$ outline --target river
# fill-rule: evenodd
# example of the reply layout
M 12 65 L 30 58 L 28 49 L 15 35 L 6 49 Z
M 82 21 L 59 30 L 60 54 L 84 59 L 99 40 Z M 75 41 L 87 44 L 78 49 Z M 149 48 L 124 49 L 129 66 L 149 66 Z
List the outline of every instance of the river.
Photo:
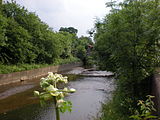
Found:
M 54 106 L 52 102 L 49 102 L 45 107 L 41 107 L 38 100 L 33 96 L 33 91 L 35 90 L 39 90 L 39 78 L 28 82 L 19 83 L 11 85 L 5 86 L 1 86 L 0 93 L 0 120 L 55 120 L 55 115 Z M 114 79 L 111 77 L 91 77 L 77 76 L 73 75 L 75 76 L 70 76 L 73 80 L 69 81 L 68 87 L 73 88 L 75 88 L 77 91 L 65 98 L 71 101 L 73 105 L 73 109 L 71 113 L 67 112 L 63 114 L 61 114 L 61 120 L 90 120 L 100 115 L 101 105 L 102 103 L 107 101 L 111 99 L 112 93 L 114 89 Z

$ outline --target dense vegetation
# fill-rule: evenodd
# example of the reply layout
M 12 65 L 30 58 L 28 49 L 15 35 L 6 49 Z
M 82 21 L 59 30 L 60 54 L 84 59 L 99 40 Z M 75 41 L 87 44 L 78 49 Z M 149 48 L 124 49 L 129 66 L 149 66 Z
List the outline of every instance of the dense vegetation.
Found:
M 137 101 L 137 100 L 141 99 L 145 96 L 150 93 L 150 78 L 156 66 L 158 66 L 159 62 L 160 48 L 159 50 L 160 18 L 160 13 L 159 4 L 160 4 L 158 0 L 125 0 L 123 3 L 117 4 L 114 2 L 110 2 L 105 5 L 112 7 L 109 14 L 107 14 L 103 21 L 99 21 L 95 24 L 96 28 L 95 40 L 96 42 L 95 49 L 97 53 L 97 60 L 101 68 L 102 69 L 109 70 L 115 72 L 117 77 L 116 79 L 117 89 L 115 93 L 112 101 L 108 105 L 104 105 L 104 110 L 103 108 L 104 113 L 101 119 L 108 120 L 123 120 L 128 119 L 126 116 L 133 114 Z
M 148 94 L 150 94 L 150 81 L 156 66 L 159 66 L 160 60 L 159 36 L 160 32 L 160 17 L 159 0 L 126 0 L 122 3 L 118 4 L 114 2 L 110 2 L 106 4 L 111 10 L 102 21 L 97 21 L 95 25 L 95 30 L 96 32 L 94 36 L 95 42 L 95 51 L 94 55 L 97 62 L 101 69 L 112 71 L 116 74 L 116 80 L 117 88 L 114 94 L 113 99 L 109 104 L 103 106 L 102 120 L 128 120 L 128 117 L 135 112 L 137 100 L 142 99 Z M 17 71 L 35 68 L 46 66 L 49 64 L 61 64 L 76 61 L 78 57 L 86 64 L 88 45 L 93 44 L 90 38 L 82 36 L 78 39 L 77 34 L 78 30 L 72 27 L 67 28 L 63 27 L 60 28 L 59 32 L 56 32 L 45 23 L 41 21 L 37 15 L 16 4 L 13 0 L 11 3 L 0 4 L 0 73 L 4 73 Z M 92 36 L 94 31 L 89 31 L 90 35 Z
M 88 44 L 92 43 L 90 38 L 81 36 L 83 37 L 78 38 L 76 34 L 77 34 L 78 30 L 72 27 L 65 28 L 61 27 L 59 32 L 54 32 L 52 28 L 49 27 L 46 23 L 42 22 L 38 16 L 35 13 L 31 12 L 12 1 L 10 4 L 9 2 L 2 4 L 0 4 L 0 63 L 3 68 L 5 68 L 9 65 L 14 66 L 12 65 L 16 65 L 25 64 L 59 64 L 67 61 L 69 62 L 78 61 L 77 57 L 81 59 L 84 57 L 87 51 L 86 46 L 87 48 Z M 6 70 L 2 69 L 0 71 L 2 73 L 6 73 Z

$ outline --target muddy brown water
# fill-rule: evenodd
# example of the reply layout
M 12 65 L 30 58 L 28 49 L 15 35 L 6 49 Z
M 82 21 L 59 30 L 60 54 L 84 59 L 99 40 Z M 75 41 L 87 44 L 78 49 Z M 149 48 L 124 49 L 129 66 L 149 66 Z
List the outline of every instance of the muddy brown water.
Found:
M 24 82 L 2 86 L 0 86 L 0 120 L 55 120 L 55 116 L 54 105 L 52 102 L 48 102 L 46 106 L 45 107 L 41 107 L 38 100 L 33 95 L 33 91 L 36 90 L 40 90 L 39 83 L 39 78 L 26 82 Z M 114 89 L 114 80 L 113 78 L 101 77 L 84 77 L 80 76 L 70 75 L 69 77 L 73 79 L 69 82 L 68 87 L 73 88 L 75 88 L 77 91 L 69 96 L 68 95 L 65 99 L 72 101 L 73 107 L 73 109 L 71 113 L 67 112 L 63 114 L 61 114 L 61 120 L 89 120 L 99 115 L 101 107 L 101 103 L 110 99 L 112 95 L 112 93 Z

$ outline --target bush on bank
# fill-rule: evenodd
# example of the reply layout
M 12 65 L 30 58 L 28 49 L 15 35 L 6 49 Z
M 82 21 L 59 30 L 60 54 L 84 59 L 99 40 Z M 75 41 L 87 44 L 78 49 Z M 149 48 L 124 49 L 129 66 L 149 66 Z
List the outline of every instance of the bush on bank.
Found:
M 113 111 L 117 112 L 119 114 L 112 114 L 111 118 L 117 115 L 121 115 L 116 119 L 122 119 L 122 116 L 127 116 L 131 115 L 136 107 L 137 100 L 143 99 L 149 93 L 149 89 L 151 85 L 149 77 L 150 78 L 154 71 L 156 66 L 158 66 L 160 53 L 159 50 L 159 36 L 160 32 L 159 30 L 160 24 L 159 4 L 159 0 L 126 0 L 118 5 L 114 2 L 109 2 L 105 5 L 112 7 L 110 13 L 106 15 L 103 21 L 98 21 L 95 25 L 96 29 L 96 33 L 94 38 L 96 42 L 95 45 L 95 49 L 97 53 L 96 58 L 99 64 L 100 68 L 114 72 L 116 75 L 116 80 L 117 88 L 112 101 L 109 106 L 113 107 Z M 107 115 L 101 119 L 107 119 L 108 113 L 103 113 Z M 106 109 L 102 111 L 107 112 Z

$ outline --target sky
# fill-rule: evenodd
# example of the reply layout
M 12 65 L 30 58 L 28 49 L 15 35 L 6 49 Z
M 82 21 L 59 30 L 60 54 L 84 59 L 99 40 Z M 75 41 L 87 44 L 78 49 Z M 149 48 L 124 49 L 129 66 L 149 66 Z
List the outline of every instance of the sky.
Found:
M 84 35 L 85 36 L 90 36 L 88 35 L 87 34 L 87 30 L 89 30 L 94 27 L 94 25 L 96 18 L 102 19 L 108 12 L 109 10 L 106 8 L 105 3 L 111 1 L 109 0 L 15 0 L 17 3 L 26 8 L 31 12 L 35 12 L 40 18 L 43 22 L 47 23 L 50 27 L 52 27 L 54 31 L 58 31 L 60 28 L 61 27 L 73 27 L 77 29 L 78 29 L 78 36 Z

